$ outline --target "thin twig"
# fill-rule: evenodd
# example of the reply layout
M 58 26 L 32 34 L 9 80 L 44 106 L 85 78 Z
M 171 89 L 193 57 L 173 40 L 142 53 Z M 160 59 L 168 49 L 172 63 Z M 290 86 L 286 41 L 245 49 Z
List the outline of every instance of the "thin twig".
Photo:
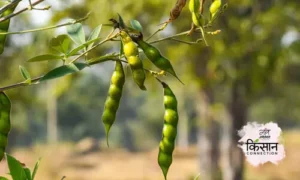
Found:
M 186 31 L 184 32 L 170 36 L 163 38 L 150 42 L 150 44 L 152 44 L 160 42 L 166 40 L 172 39 L 172 38 L 181 36 L 185 35 L 189 33 L 189 31 Z
M 0 22 L 2 22 L 13 17 L 18 15 L 28 10 L 30 10 L 30 7 L 25 7 L 27 8 L 24 8 L 16 12 L 4 17 L 0 18 Z M 37 1 L 32 3 L 32 6 L 34 6 L 38 4 L 39 4 L 45 0 L 37 0 Z
M 61 24 L 57 25 L 50 26 L 41 28 L 39 28 L 28 30 L 13 32 L 4 32 L 0 33 L 0 35 L 4 35 L 19 34 L 30 33 L 34 32 L 47 30 L 52 29 L 53 29 L 65 26 L 70 25 L 84 21 L 89 17 L 87 16 L 84 17 L 77 20 Z
M 205 1 L 206 0 L 200 0 L 200 9 L 199 10 L 202 15 L 203 13 L 204 7 L 203 9 Z
M 119 56 L 119 53 L 114 54 L 106 55 L 108 57 L 99 58 L 95 59 L 92 61 L 87 61 L 88 65 L 92 65 L 104 62 L 109 60 L 116 61 L 120 61 L 125 63 L 129 63 L 128 62 L 119 58 L 114 58 Z M 39 80 L 44 76 L 42 76 L 32 79 L 32 84 L 30 84 L 23 82 L 18 83 L 0 88 L 0 92 L 11 89 L 17 88 L 19 87 L 32 85 L 40 83 L 39 82 Z M 112 36 L 110 35 L 109 34 L 106 38 L 106 39 L 93 46 L 92 48 L 85 52 L 81 54 L 70 62 L 69 64 L 73 63 L 79 59 L 87 53 L 104 43 L 112 40 L 120 34 L 118 33 Z M 167 40 L 173 40 L 183 42 L 183 41 L 176 39 L 173 38 L 185 35 L 189 33 L 189 31 L 185 31 L 171 36 L 160 39 L 150 42 L 150 44 L 151 44 Z M 194 42 L 196 43 L 201 40 L 201 39 Z M 151 72 L 150 70 L 144 69 L 147 71 Z M 196 29 L 199 30 L 199 28 Z
M 7 86 L 0 88 L 0 92 L 11 89 L 17 88 L 19 87 L 32 85 L 40 83 L 39 82 L 39 80 L 44 76 L 42 76 L 32 79 L 32 84 L 27 84 L 29 83 L 22 82 Z M 90 50 L 85 52 L 81 54 L 69 63 L 69 64 L 73 63 L 81 57 L 83 56 L 90 51 L 94 49 L 100 45 L 110 40 L 110 38 L 113 38 L 119 34 L 115 34 L 115 35 L 109 38 L 107 38 L 101 42 L 93 46 Z M 99 63 L 104 62 L 103 60 L 101 61 L 99 60 L 98 62 L 94 62 L 88 65 L 91 65 Z M 115 59 L 110 59 L 113 60 L 117 60 Z
M 31 80 L 32 83 L 30 84 L 23 82 L 18 83 L 11 85 L 0 88 L 0 92 L 7 90 L 12 89 L 19 87 L 33 85 L 38 84 L 38 81 L 44 76 L 40 76 L 40 77 L 35 78 Z
M 157 30 L 151 35 L 145 40 L 147 41 L 151 39 L 151 38 L 159 32 L 164 30 L 167 26 L 168 24 L 168 22 L 167 22 L 163 24 L 162 27 Z
M 197 44 L 199 43 L 197 42 L 192 42 L 180 40 L 181 39 L 170 38 L 170 40 L 182 43 L 190 45 Z
M 119 35 L 118 34 L 118 33 L 114 35 L 113 36 L 109 35 L 102 41 L 95 45 L 90 49 L 81 54 L 77 57 L 71 61 L 70 60 L 69 64 L 73 63 L 89 52 L 93 50 L 97 47 L 103 44 L 108 41 L 109 41 Z
M 167 40 L 173 39 L 173 38 L 181 36 L 186 35 L 191 31 L 189 30 L 187 31 L 186 31 L 173 35 L 163 38 L 150 42 L 149 44 L 152 44 Z M 195 31 L 196 31 L 200 30 L 201 32 L 201 28 L 196 28 Z M 209 26 L 204 26 L 204 28 L 206 28 Z M 197 42 L 199 41 L 198 39 Z
M 14 6 L 16 5 L 14 4 L 17 4 L 21 1 L 23 0 L 15 0 L 6 5 L 0 8 L 0 14 L 4 14 L 2 13 L 4 12 L 8 9 L 9 9 Z

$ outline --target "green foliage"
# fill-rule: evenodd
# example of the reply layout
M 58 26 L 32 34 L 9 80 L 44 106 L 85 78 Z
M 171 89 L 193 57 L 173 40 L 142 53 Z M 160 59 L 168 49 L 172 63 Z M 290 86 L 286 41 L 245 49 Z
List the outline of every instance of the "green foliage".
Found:
M 6 154 L 7 163 L 9 168 L 10 174 L 13 180 L 34 180 L 39 166 L 40 160 L 40 158 L 36 163 L 34 169 L 32 173 L 32 175 L 30 169 L 21 164 L 19 161 L 12 156 L 8 154 Z M 0 178 L 6 179 L 7 178 L 1 177 Z
M 87 67 L 87 64 L 81 63 L 73 63 L 75 64 L 70 64 L 61 66 L 56 68 L 52 70 L 47 73 L 39 80 L 40 82 L 57 78 L 80 71 L 86 67 Z
M 92 47 L 94 43 L 95 42 L 91 42 L 96 39 L 97 39 L 101 31 L 102 25 L 97 26 L 94 30 L 93 30 L 88 39 L 89 40 L 87 41 L 92 43 L 88 44 L 87 50 L 90 50 Z
M 52 39 L 51 39 L 50 43 L 50 47 L 56 50 L 61 53 L 66 54 L 68 53 L 70 47 L 71 41 L 69 37 L 70 36 L 68 36 L 64 34 L 60 35 Z M 71 37 L 75 36 L 74 32 Z
M 80 45 L 86 42 L 85 38 L 85 34 L 81 23 L 77 23 L 73 25 L 69 25 L 67 28 L 67 32 L 69 36 L 76 44 Z
M 37 62 L 42 61 L 57 60 L 63 60 L 64 57 L 59 55 L 49 54 L 44 54 L 42 55 L 36 56 L 27 60 L 27 62 Z
M 31 77 L 29 73 L 26 69 L 25 67 L 21 66 L 19 66 L 19 69 L 22 76 L 26 81 L 27 83 L 31 83 Z
M 143 30 L 142 26 L 139 21 L 135 20 L 131 20 L 130 23 L 133 29 L 138 30 L 136 31 L 142 32 Z
M 7 154 L 6 155 L 7 162 L 10 172 L 11 177 L 12 175 L 13 180 L 27 180 L 25 171 L 20 162 L 13 157 Z

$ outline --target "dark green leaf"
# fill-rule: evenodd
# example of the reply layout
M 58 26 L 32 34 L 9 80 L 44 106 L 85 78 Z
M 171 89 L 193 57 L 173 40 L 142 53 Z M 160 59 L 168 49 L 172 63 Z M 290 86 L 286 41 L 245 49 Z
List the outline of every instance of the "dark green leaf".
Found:
M 123 19 L 119 13 L 118 14 L 119 20 L 119 24 L 120 28 L 125 29 L 126 27 L 125 23 L 124 23 Z
M 22 166 L 18 160 L 17 160 L 13 157 L 7 154 L 6 153 L 6 157 L 10 173 L 13 179 L 14 180 L 26 180 L 26 177 L 25 172 Z
M 77 23 L 72 25 L 67 26 L 67 32 L 71 39 L 77 44 L 81 44 L 85 43 L 85 36 L 83 28 L 81 23 Z
M 67 36 L 69 35 L 64 34 L 62 35 L 60 35 L 52 39 L 51 38 L 50 45 L 51 47 L 60 52 L 66 54 L 68 51 L 69 50 L 71 41 L 69 37 Z
M 45 75 L 40 79 L 40 82 L 43 81 L 49 80 L 57 78 L 70 74 L 77 72 L 83 69 L 87 66 L 87 64 L 81 63 L 73 63 L 75 64 L 68 65 L 64 65 L 56 68 L 52 70 Z
M 253 142 L 258 143 L 259 141 L 259 139 L 257 139 Z
M 87 46 L 91 44 L 100 39 L 101 38 L 98 38 L 91 40 L 81 45 L 70 51 L 68 55 L 67 54 L 68 58 L 70 56 L 76 55 L 78 51 L 79 51 L 83 49 Z
M 32 180 L 30 169 L 26 168 L 24 168 L 24 171 L 27 179 L 25 180 Z
M 102 25 L 97 26 L 94 30 L 93 30 L 88 39 L 88 41 L 94 40 L 94 39 L 98 38 L 99 35 L 101 31 Z M 88 45 L 87 50 L 91 49 L 93 45 L 93 41 L 92 43 Z
M 130 22 L 133 29 L 138 30 L 136 31 L 142 32 L 143 30 L 143 29 L 139 21 L 135 20 L 131 20 Z
M 39 166 L 41 159 L 41 157 L 36 163 L 34 169 L 32 173 L 32 180 L 34 180 L 36 174 L 39 167 Z
M 29 62 L 36 62 L 41 61 L 56 60 L 62 60 L 63 58 L 63 56 L 56 55 L 50 54 L 43 54 L 45 55 L 40 55 L 32 58 L 26 61 Z
M 24 67 L 20 65 L 19 68 L 21 74 L 25 80 L 27 80 L 31 81 L 31 77 L 29 73 L 26 69 L 25 67 L 24 69 Z

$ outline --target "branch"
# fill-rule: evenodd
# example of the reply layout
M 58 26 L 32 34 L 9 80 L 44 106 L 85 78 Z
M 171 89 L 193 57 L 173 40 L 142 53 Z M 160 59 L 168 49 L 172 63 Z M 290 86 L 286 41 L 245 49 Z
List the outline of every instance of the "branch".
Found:
M 7 16 L 0 18 L 0 23 L 7 20 L 8 19 L 9 19 L 22 13 L 28 10 L 32 10 L 31 9 L 30 7 L 25 7 L 27 8 L 24 8 L 20 10 L 15 13 L 13 13 Z M 37 1 L 32 3 L 32 6 L 34 6 L 38 4 L 39 4 L 45 0 L 37 0 Z
M 32 82 L 32 84 L 24 83 L 26 82 L 21 82 L 11 85 L 0 88 L 0 92 L 7 90 L 16 88 L 24 86 L 35 85 L 33 84 L 38 84 L 37 82 L 44 76 L 40 76 L 40 77 L 35 78 L 31 80 Z
M 0 8 L 0 14 L 3 14 L 6 10 L 11 8 L 12 7 L 16 4 L 17 4 L 21 1 L 23 0 L 15 0 L 6 5 Z
M 120 61 L 125 63 L 129 63 L 128 62 L 119 58 L 118 58 L 120 54 L 118 53 L 114 53 L 91 59 L 87 61 L 86 61 L 88 65 L 93 65 L 108 61 Z M 90 49 L 81 54 L 68 63 L 69 64 L 73 63 L 89 52 L 93 50 L 97 47 L 107 42 L 112 40 L 118 36 L 119 36 L 119 32 L 114 35 L 112 35 L 113 31 L 104 39 L 104 40 L 95 45 Z M 171 36 L 160 39 L 150 42 L 150 44 L 152 44 L 163 41 L 167 40 L 171 40 L 189 44 L 195 44 L 202 39 L 195 41 L 197 42 L 188 42 L 176 39 L 173 38 L 189 34 L 189 31 L 185 31 Z M 39 80 L 44 76 L 41 76 L 33 79 L 31 84 L 25 83 L 27 82 L 22 82 L 0 88 L 0 92 L 7 90 L 16 88 L 24 86 L 28 86 L 32 85 L 39 84 Z M 147 69 L 143 69 L 149 72 L 153 75 L 163 75 L 163 72 L 158 73 Z M 200 28 L 195 29 L 200 31 Z M 82 20 L 86 18 L 83 18 L 79 20 Z
M 40 28 L 28 30 L 13 32 L 4 32 L 0 33 L 0 35 L 4 35 L 19 34 L 29 33 L 33 32 L 42 31 L 46 30 L 53 29 L 65 26 L 70 25 L 84 21 L 88 18 L 88 15 L 84 17 L 73 21 L 57 25 L 55 25 L 47 27 Z
M 168 22 L 165 22 L 162 26 L 162 27 L 157 30 L 151 35 L 145 40 L 147 41 L 151 39 L 151 38 L 159 32 L 164 30 L 167 26 L 168 24 Z
M 200 9 L 199 10 L 202 15 L 203 13 L 205 0 L 200 0 Z
M 87 54 L 89 52 L 93 50 L 97 47 L 103 44 L 108 41 L 112 40 L 113 39 L 119 35 L 119 33 L 116 34 L 112 36 L 110 35 L 114 32 L 111 32 L 104 40 L 95 45 L 90 49 L 81 54 L 77 57 L 71 61 L 70 62 L 69 64 L 73 63 L 79 59 L 83 56 Z

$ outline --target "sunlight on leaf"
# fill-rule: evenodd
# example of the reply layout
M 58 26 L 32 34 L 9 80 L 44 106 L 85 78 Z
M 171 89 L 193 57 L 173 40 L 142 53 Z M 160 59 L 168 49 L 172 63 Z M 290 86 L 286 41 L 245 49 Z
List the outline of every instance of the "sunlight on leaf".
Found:
M 81 44 L 85 43 L 85 34 L 81 23 L 77 23 L 72 25 L 67 26 L 67 33 L 72 40 L 77 44 Z

